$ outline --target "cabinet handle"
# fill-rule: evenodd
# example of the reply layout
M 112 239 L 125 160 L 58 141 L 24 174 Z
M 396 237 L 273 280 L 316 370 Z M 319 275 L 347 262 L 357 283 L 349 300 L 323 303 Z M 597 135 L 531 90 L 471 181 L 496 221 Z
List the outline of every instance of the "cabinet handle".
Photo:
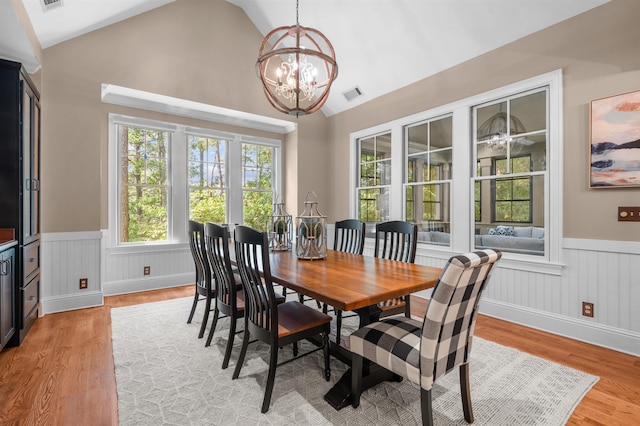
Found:
M 32 301 L 36 299 L 36 296 L 30 296 L 29 299 L 29 301 Z
M 27 190 L 31 190 L 31 188 L 32 180 L 30 179 L 26 179 L 25 182 L 25 189 Z
M 36 262 L 37 259 L 35 258 L 29 258 L 29 263 L 33 263 Z
M 5 260 L 0 263 L 0 276 L 3 276 L 8 274 L 8 268 L 6 268 L 6 264 L 10 262 Z

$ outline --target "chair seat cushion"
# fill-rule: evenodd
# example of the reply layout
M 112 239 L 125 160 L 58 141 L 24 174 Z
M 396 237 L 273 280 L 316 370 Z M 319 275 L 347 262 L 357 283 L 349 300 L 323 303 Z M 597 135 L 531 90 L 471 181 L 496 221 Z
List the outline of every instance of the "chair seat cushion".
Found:
M 319 311 L 296 301 L 291 301 L 277 305 L 278 309 L 278 329 L 279 337 L 283 337 L 294 333 L 324 325 L 328 325 L 333 318 Z
M 420 385 L 420 343 L 422 322 L 404 317 L 391 317 L 365 326 L 353 333 L 349 339 L 349 347 L 352 352 L 373 361 L 377 364 L 415 383 Z

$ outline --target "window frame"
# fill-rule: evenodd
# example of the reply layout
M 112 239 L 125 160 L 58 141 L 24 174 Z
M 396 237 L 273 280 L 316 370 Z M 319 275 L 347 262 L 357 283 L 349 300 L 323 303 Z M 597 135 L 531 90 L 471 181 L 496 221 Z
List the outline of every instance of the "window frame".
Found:
M 227 223 L 242 223 L 243 216 L 241 163 L 242 147 L 244 143 L 267 146 L 274 149 L 272 158 L 273 178 L 273 191 L 274 197 L 282 191 L 282 141 L 279 140 L 221 131 L 215 129 L 190 126 L 175 123 L 125 115 L 110 113 L 108 119 L 109 160 L 108 173 L 108 218 L 109 226 L 107 247 L 114 252 L 122 253 L 163 250 L 187 246 L 187 224 L 189 216 L 189 206 L 188 147 L 187 135 L 228 140 L 226 169 L 228 190 L 227 209 Z M 166 241 L 153 242 L 149 241 L 129 243 L 121 243 L 119 235 L 119 213 L 120 209 L 119 194 L 120 189 L 119 162 L 119 140 L 117 125 L 150 128 L 169 132 L 170 141 L 169 158 L 170 177 L 169 181 L 170 205 L 168 209 L 168 232 Z
M 358 163 L 357 168 L 357 186 L 355 189 L 357 199 L 358 198 L 354 216 L 362 220 L 360 213 L 360 201 L 362 200 L 359 195 L 360 191 L 369 190 L 390 191 L 391 185 L 387 183 L 381 184 L 377 174 L 377 166 L 388 162 L 390 167 L 390 174 L 389 178 L 391 182 L 394 171 L 393 162 L 394 157 L 393 146 L 392 147 L 388 158 L 384 158 L 380 159 L 375 157 L 369 161 L 362 161 L 362 141 L 366 139 L 374 139 L 375 145 L 375 155 L 377 152 L 377 139 L 392 132 L 384 130 L 356 140 L 357 159 Z M 372 165 L 374 168 L 373 178 L 375 185 L 361 186 L 362 170 L 363 165 Z M 365 220 L 366 223 L 377 223 Z M 389 198 L 389 205 L 391 204 L 391 200 Z
M 505 252 L 500 267 L 557 275 L 562 274 L 562 248 L 563 186 L 562 182 L 563 156 L 563 133 L 562 70 L 556 70 L 514 83 L 398 119 L 350 133 L 350 204 L 352 216 L 357 213 L 357 196 L 358 170 L 356 166 L 358 159 L 357 140 L 385 131 L 390 131 L 392 135 L 392 175 L 390 201 L 390 220 L 403 220 L 406 208 L 402 183 L 405 168 L 403 150 L 403 126 L 449 114 L 453 115 L 453 157 L 455 161 L 452 169 L 451 244 L 448 248 L 424 244 L 418 246 L 418 255 L 446 259 L 453 254 L 472 250 L 474 246 L 475 201 L 474 168 L 476 167 L 473 140 L 474 128 L 472 107 L 517 94 L 548 87 L 547 167 L 545 173 L 544 217 L 545 229 L 545 251 L 543 256 Z
M 422 198 L 422 206 L 423 217 L 419 219 L 413 217 L 413 223 L 427 224 L 431 221 L 444 224 L 447 218 L 446 225 L 443 229 L 451 229 L 451 206 L 452 176 L 449 172 L 449 178 L 445 178 L 445 174 L 442 165 L 433 166 L 430 161 L 433 154 L 451 151 L 451 164 L 454 165 L 453 136 L 453 122 L 451 123 L 452 141 L 452 147 L 436 148 L 432 147 L 432 124 L 452 118 L 452 112 L 405 125 L 403 127 L 403 147 L 404 153 L 403 164 L 405 168 L 403 172 L 403 200 L 405 208 L 403 215 L 403 220 L 408 220 L 408 211 L 407 188 L 412 188 L 412 195 L 415 200 L 415 188 L 422 188 L 423 192 L 426 186 L 433 186 L 437 195 L 432 199 Z M 425 151 L 409 154 L 409 128 L 427 125 L 427 137 Z M 415 173 L 413 180 L 409 181 L 409 164 L 415 163 L 415 155 L 426 155 L 429 160 L 428 165 L 428 176 L 424 177 L 424 172 L 419 180 Z M 434 207 L 437 211 L 437 217 L 430 219 L 424 219 L 424 213 L 428 210 L 425 206 Z M 445 197 L 448 201 L 448 206 L 445 206 Z M 430 223 L 427 231 L 432 230 Z M 446 192 L 443 187 L 448 188 Z
M 116 128 L 118 143 L 121 132 L 119 131 L 121 126 L 125 127 L 129 129 L 134 128 L 144 131 L 145 135 L 149 132 L 164 133 L 166 136 L 166 171 L 165 182 L 154 184 L 147 182 L 136 184 L 122 181 L 119 173 L 117 186 L 118 198 L 118 213 L 121 209 L 122 197 L 122 192 L 126 190 L 128 195 L 129 188 L 138 188 L 150 190 L 159 189 L 165 192 L 167 206 L 166 217 L 166 230 L 167 238 L 169 235 L 170 215 L 170 211 L 169 207 L 172 203 L 171 184 L 171 171 L 172 167 L 171 160 L 172 139 L 173 133 L 167 130 L 153 126 L 143 125 L 133 125 L 121 123 L 117 123 Z M 120 223 L 118 223 L 117 231 L 118 239 L 121 245 L 135 245 L 143 242 L 156 243 L 167 243 L 167 239 L 152 241 L 130 241 L 122 242 L 121 230 Z M 118 149 L 118 170 L 121 171 L 124 166 L 123 162 L 127 161 L 127 170 L 129 167 L 129 161 L 131 156 L 128 149 L 126 156 L 122 155 L 123 150 Z M 145 138 L 145 149 L 143 155 L 145 164 L 144 169 L 145 178 L 148 170 L 147 164 L 147 155 L 146 144 L 147 138 Z M 155 160 L 162 161 L 159 157 Z M 122 217 L 119 213 L 118 218 Z

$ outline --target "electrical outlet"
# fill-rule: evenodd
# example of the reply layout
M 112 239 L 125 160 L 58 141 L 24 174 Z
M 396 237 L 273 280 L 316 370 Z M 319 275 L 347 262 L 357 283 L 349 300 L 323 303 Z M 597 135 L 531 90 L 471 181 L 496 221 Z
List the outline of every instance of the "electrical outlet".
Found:
M 618 221 L 640 221 L 640 207 L 618 207 Z
M 144 266 L 144 275 L 150 275 L 150 266 Z
M 582 302 L 582 315 L 585 316 L 590 317 L 594 317 L 594 304 L 589 302 Z
M 80 278 L 79 281 L 79 289 L 87 289 L 88 287 L 88 278 Z

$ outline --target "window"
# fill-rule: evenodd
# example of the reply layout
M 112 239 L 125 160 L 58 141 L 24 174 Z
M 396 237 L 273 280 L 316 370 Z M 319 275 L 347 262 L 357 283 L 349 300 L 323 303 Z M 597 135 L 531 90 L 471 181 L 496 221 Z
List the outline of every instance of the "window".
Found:
M 493 247 L 509 252 L 544 256 L 545 202 L 545 186 L 547 147 L 547 103 L 548 88 L 541 88 L 483 104 L 473 108 L 475 126 L 474 137 L 476 159 L 480 165 L 475 172 L 474 185 L 480 185 L 480 210 L 491 215 L 481 214 L 475 218 L 475 247 Z M 482 205 L 491 207 L 483 210 Z
M 109 222 L 113 245 L 126 245 L 156 243 L 186 243 L 187 220 L 192 219 L 200 222 L 241 223 L 264 230 L 273 205 L 274 196 L 280 186 L 280 141 L 199 128 L 192 128 L 175 124 L 110 114 L 110 165 L 110 180 L 119 190 L 110 192 Z
M 418 225 L 420 231 L 424 232 L 420 241 L 425 242 L 444 242 L 434 240 L 432 231 L 449 232 L 450 228 L 450 187 L 452 164 L 452 117 L 448 116 L 406 126 L 404 130 L 406 161 L 407 167 L 405 189 L 405 220 L 410 221 Z
M 209 221 L 217 223 L 225 223 L 227 215 L 227 186 L 226 165 L 227 141 L 215 138 L 187 134 L 188 147 L 189 209 L 189 218 L 202 223 Z
M 406 220 L 419 224 L 418 239 L 424 255 L 445 258 L 450 254 L 488 247 L 502 249 L 507 260 L 503 265 L 520 269 L 555 274 L 561 274 L 562 197 L 562 72 L 558 70 L 500 88 L 352 133 L 352 211 L 365 221 L 388 220 Z M 385 200 L 386 211 L 381 208 L 380 196 Z M 383 176 L 380 172 L 382 163 L 388 173 Z
M 169 145 L 170 137 L 168 132 L 148 128 L 119 125 L 117 130 L 120 137 L 121 154 L 120 161 L 120 188 L 119 192 L 120 206 L 120 238 L 121 242 L 163 241 L 167 240 L 168 230 L 169 180 Z
M 263 231 L 267 229 L 267 222 L 272 212 L 272 208 L 274 200 L 273 186 L 273 148 L 271 147 L 245 143 L 242 147 L 242 180 L 243 202 L 243 221 L 245 225 L 250 226 Z
M 359 182 L 357 190 L 358 196 L 358 216 L 361 221 L 369 223 L 389 221 L 389 189 L 391 181 L 391 133 L 385 133 L 380 135 L 363 138 L 358 141 L 359 153 Z

